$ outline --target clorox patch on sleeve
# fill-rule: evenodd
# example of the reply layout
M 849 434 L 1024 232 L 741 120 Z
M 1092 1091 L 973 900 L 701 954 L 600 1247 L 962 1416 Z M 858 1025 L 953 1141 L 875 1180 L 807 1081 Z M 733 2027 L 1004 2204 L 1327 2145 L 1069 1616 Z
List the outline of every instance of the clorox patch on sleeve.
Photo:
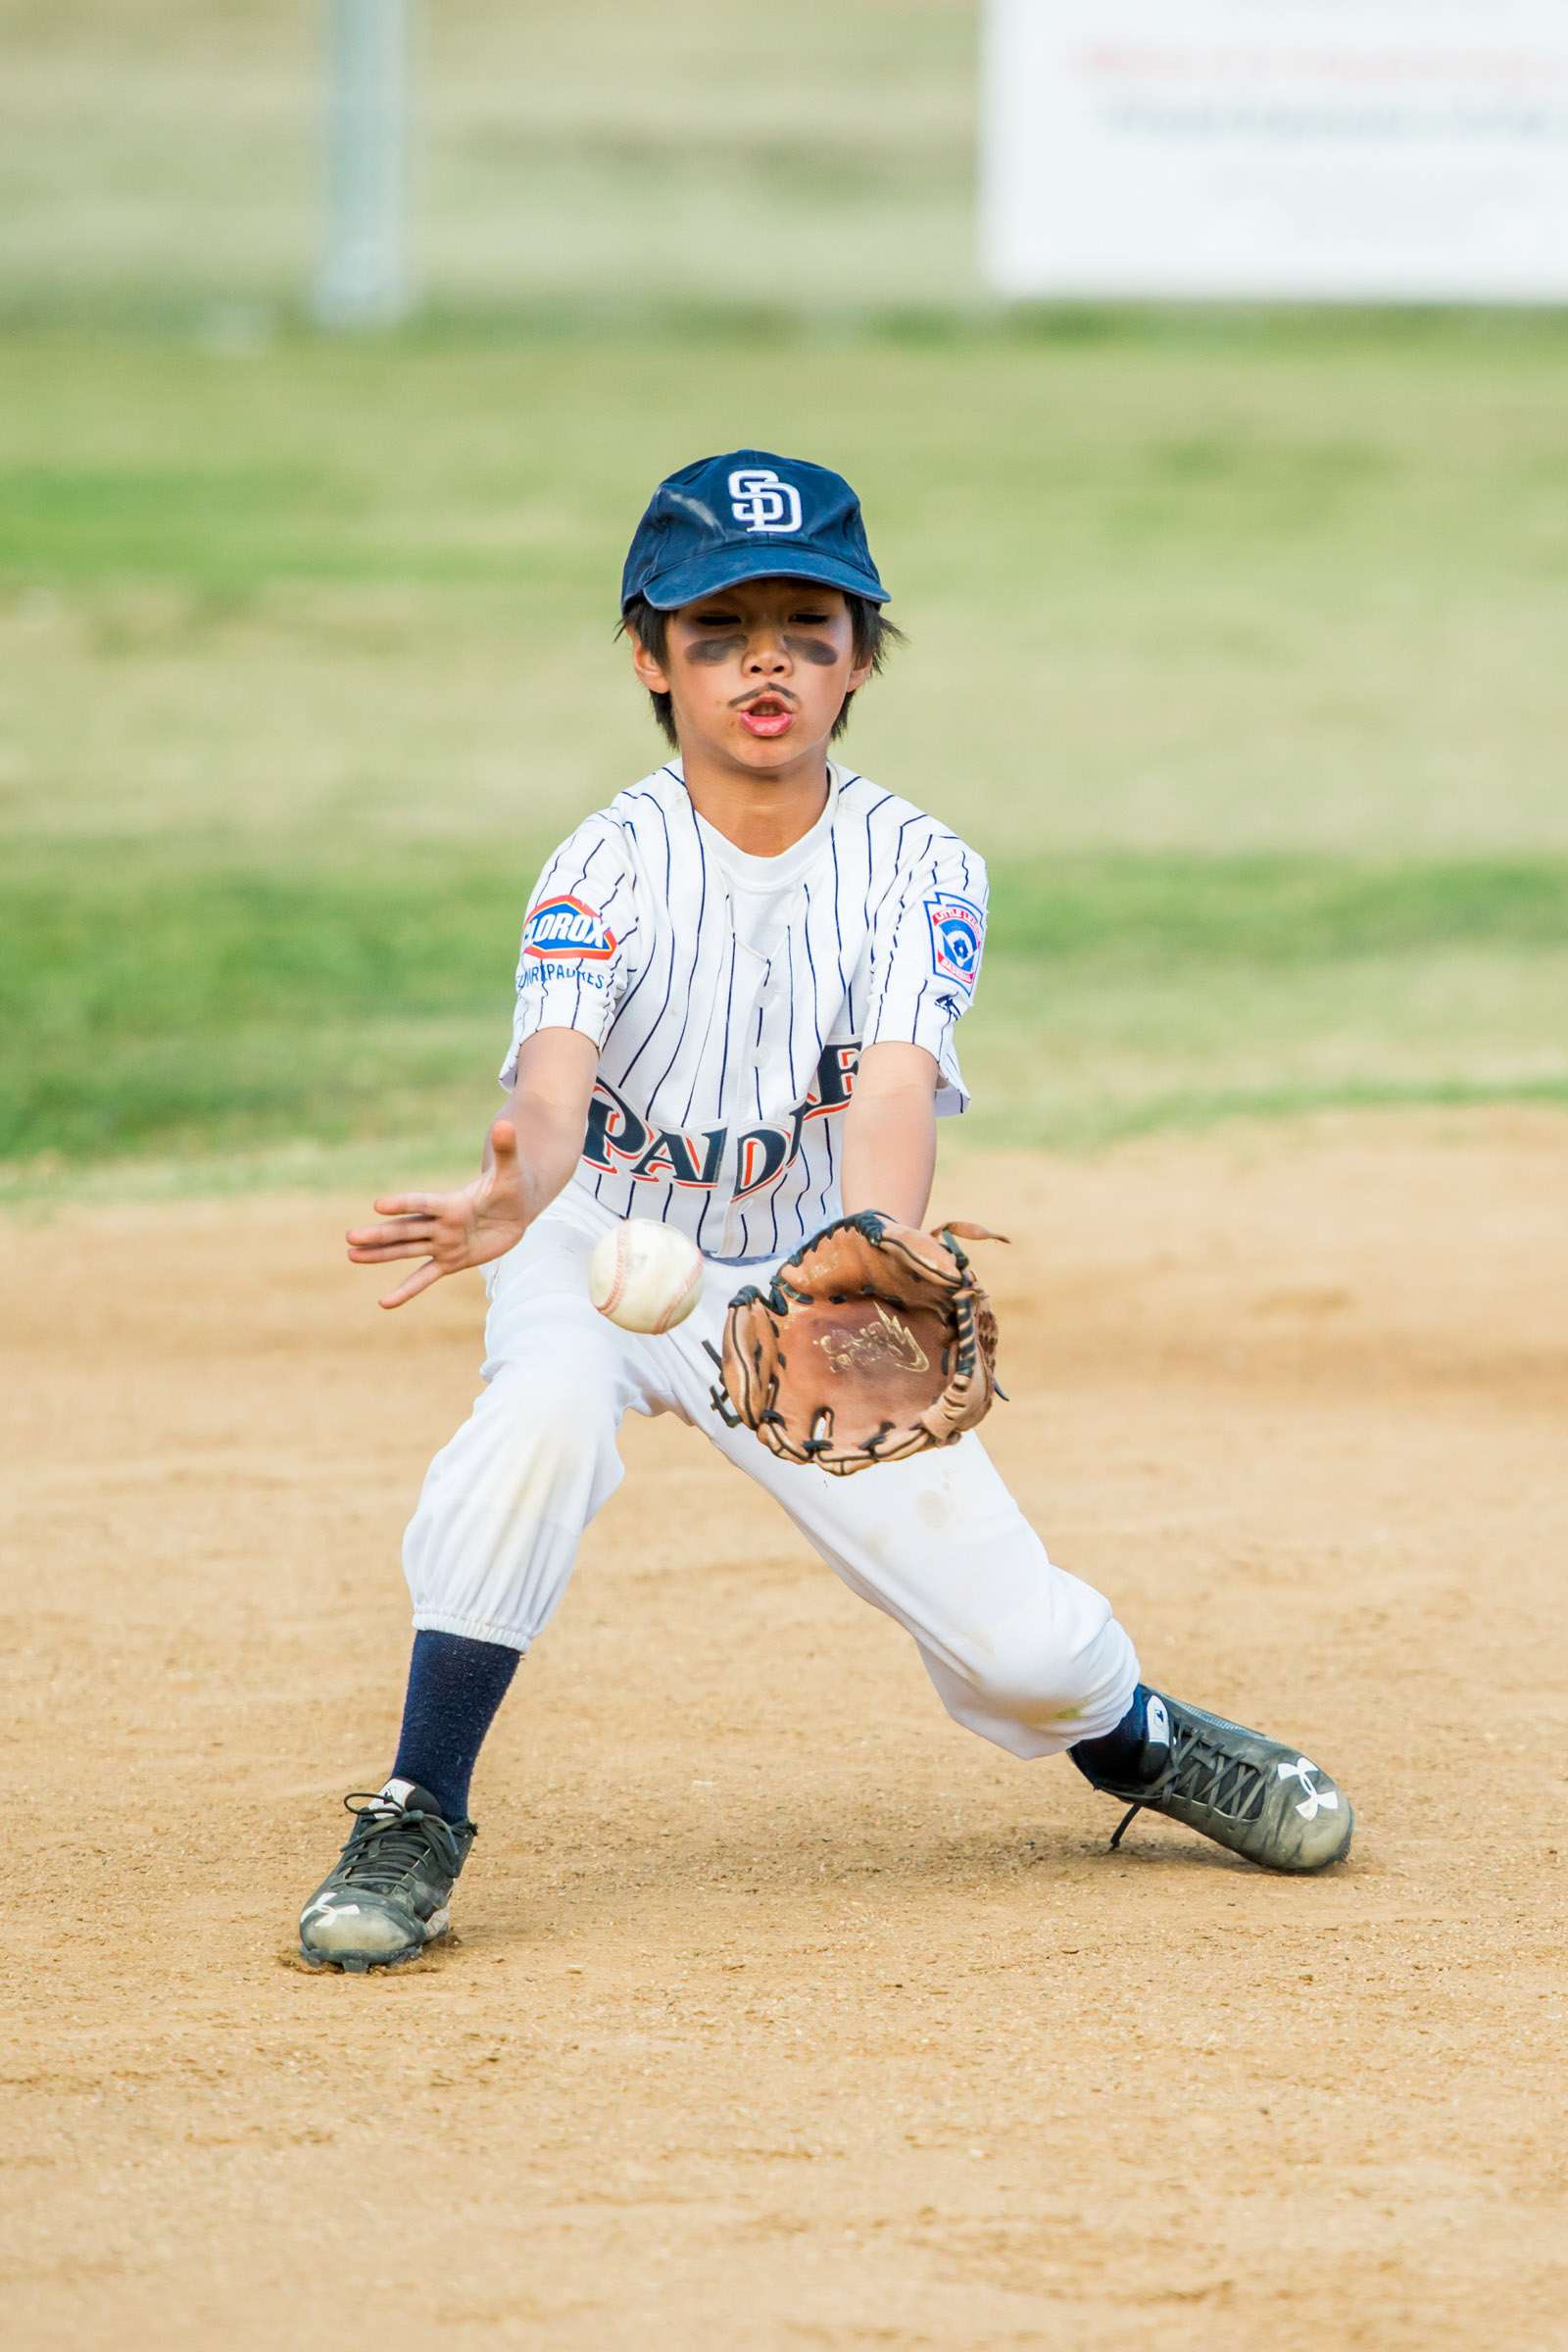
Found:
M 572 895 L 561 894 L 542 901 L 526 919 L 522 941 L 522 956 L 557 960 L 574 959 L 606 961 L 615 954 L 616 940 L 597 911 Z
M 972 992 L 980 961 L 985 930 L 984 911 L 967 900 L 953 894 L 926 899 L 925 906 L 929 927 L 933 970 L 937 976 L 953 982 L 967 992 Z

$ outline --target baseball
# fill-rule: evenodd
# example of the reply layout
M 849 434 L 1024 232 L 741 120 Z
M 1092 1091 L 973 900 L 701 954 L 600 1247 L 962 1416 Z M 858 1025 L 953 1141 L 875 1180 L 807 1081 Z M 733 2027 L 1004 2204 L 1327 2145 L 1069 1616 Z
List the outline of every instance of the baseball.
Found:
M 637 1333 L 662 1334 L 676 1326 L 691 1312 L 702 1293 L 704 1257 L 690 1239 L 673 1228 L 648 1220 L 636 1219 L 619 1223 L 598 1241 L 589 1262 L 589 1294 L 596 1308 L 618 1326 Z

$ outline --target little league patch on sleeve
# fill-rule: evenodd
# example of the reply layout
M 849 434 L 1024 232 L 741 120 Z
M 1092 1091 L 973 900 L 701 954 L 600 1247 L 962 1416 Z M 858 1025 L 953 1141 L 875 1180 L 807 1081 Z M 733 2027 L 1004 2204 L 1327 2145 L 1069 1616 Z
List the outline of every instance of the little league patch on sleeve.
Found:
M 924 902 L 929 924 L 933 971 L 940 977 L 956 983 L 966 992 L 972 991 L 979 964 L 986 921 L 982 909 L 959 897 L 950 895 L 928 899 Z
M 595 910 L 571 895 L 560 895 L 543 901 L 528 916 L 523 933 L 522 952 L 525 956 L 556 959 L 607 960 L 613 955 L 617 940 Z

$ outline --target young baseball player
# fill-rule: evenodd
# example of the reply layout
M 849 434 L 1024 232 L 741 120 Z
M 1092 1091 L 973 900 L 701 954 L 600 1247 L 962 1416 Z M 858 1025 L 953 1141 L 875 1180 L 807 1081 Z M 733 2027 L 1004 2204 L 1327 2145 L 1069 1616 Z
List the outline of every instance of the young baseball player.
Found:
M 837 473 L 752 450 L 688 465 L 657 488 L 624 565 L 621 611 L 634 667 L 675 756 L 579 825 L 544 868 L 523 921 L 505 1108 L 491 1128 L 481 1173 L 459 1191 L 387 1197 L 348 1242 L 357 1264 L 416 1263 L 380 1301 L 396 1308 L 458 1269 L 485 1265 L 489 1301 L 482 1392 L 467 1421 L 432 1463 L 404 1545 L 416 1631 L 399 1751 L 379 1793 L 350 1798 L 354 1832 L 300 1920 L 304 1957 L 354 1971 L 407 1960 L 447 1930 L 452 1892 L 475 1834 L 467 1799 L 476 1755 L 518 1663 L 563 1597 L 584 1527 L 620 1482 L 616 1428 L 625 1412 L 675 1413 L 770 1493 L 832 1570 L 910 1634 L 943 1704 L 958 1722 L 1023 1759 L 1066 1752 L 1097 1790 L 1175 1817 L 1242 1855 L 1284 1871 L 1315 1871 L 1347 1854 L 1352 1814 L 1336 1784 L 1298 1751 L 1151 1689 L 1106 1599 L 1051 1561 L 972 1431 L 954 1444 L 844 1479 L 779 1457 L 713 1409 L 713 1356 L 727 1300 L 843 1212 L 875 1210 L 916 1227 L 926 1216 L 939 1118 L 966 1107 L 955 1038 L 980 972 L 988 896 L 984 862 L 950 827 L 828 756 L 891 637 L 857 497 Z M 619 1329 L 591 1303 L 586 1269 L 596 1243 L 621 1219 L 654 1219 L 689 1236 L 704 1258 L 702 1298 L 685 1322 L 659 1337 Z

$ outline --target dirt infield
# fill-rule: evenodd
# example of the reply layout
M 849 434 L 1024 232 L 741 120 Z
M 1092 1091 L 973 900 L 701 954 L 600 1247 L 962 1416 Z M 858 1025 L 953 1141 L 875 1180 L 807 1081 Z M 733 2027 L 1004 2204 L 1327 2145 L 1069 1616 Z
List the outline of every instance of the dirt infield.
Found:
M 460 1942 L 395 1978 L 314 1978 L 289 1964 L 292 1917 L 346 1827 L 336 1797 L 386 1770 L 408 1634 L 396 1541 L 425 1456 L 466 1406 L 475 1365 L 476 1283 L 385 1319 L 335 1246 L 356 1200 L 80 1211 L 9 1229 L 5 1309 L 13 1648 L 7 1671 L 11 2017 L 1 2127 L 4 2335 L 11 2347 L 524 2344 L 548 2347 L 1148 2347 L 1148 2352 L 1541 2347 L 1568 2342 L 1560 2121 L 1568 1243 L 1568 1120 L 1525 1113 L 1346 1120 L 1134 1149 L 1088 1163 L 975 1162 L 962 1177 L 964 1211 L 1047 1237 L 1004 1261 L 1004 1381 L 993 1447 L 1059 1557 L 1114 1594 L 1155 1680 L 1299 1740 L 1347 1782 L 1362 1817 L 1352 1864 L 1319 1882 L 1276 1882 L 1157 1822 L 1104 1851 L 1116 1815 L 1062 1764 L 1023 1767 L 950 1725 L 899 1631 L 850 1597 L 757 1496 L 673 1424 L 628 1429 L 629 1481 L 590 1536 L 571 1596 L 509 1700 L 474 1792 L 483 1833 L 459 1900 Z

